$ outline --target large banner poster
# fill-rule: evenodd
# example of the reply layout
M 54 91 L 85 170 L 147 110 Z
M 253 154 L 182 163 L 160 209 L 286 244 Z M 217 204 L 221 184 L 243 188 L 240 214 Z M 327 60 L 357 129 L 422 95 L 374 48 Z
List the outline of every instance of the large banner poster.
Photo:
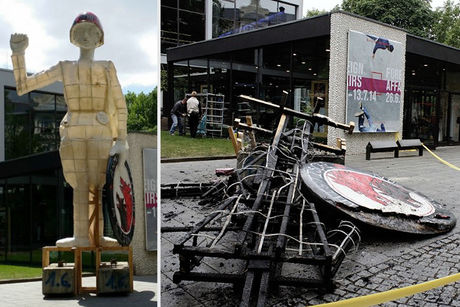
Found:
M 355 132 L 394 132 L 399 131 L 400 121 L 401 94 L 404 90 L 402 86 L 403 74 L 403 64 L 404 52 L 402 43 L 377 36 L 349 30 L 348 45 L 346 122 L 352 121 L 356 123 Z
M 157 221 L 157 207 L 158 203 L 157 194 L 157 149 L 144 148 L 143 151 L 144 186 L 145 213 L 146 231 L 146 250 L 151 251 L 157 250 L 157 234 L 158 230 Z

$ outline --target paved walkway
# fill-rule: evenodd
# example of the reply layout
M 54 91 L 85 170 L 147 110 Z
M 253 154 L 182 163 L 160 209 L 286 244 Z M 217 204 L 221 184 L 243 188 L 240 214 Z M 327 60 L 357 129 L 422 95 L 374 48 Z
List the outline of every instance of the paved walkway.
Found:
M 410 285 L 460 272 L 460 227 L 458 223 L 450 233 L 432 237 L 419 237 L 396 234 L 382 234 L 377 231 L 363 234 L 363 241 L 356 253 L 348 255 L 335 277 L 337 288 L 333 293 L 325 294 L 312 289 L 290 288 L 283 288 L 278 296 L 272 296 L 268 303 L 272 306 L 302 306 L 334 301 L 378 292 Z M 364 155 L 347 156 L 346 165 L 355 168 L 372 171 L 418 191 L 438 201 L 460 218 L 460 173 L 442 164 L 425 151 L 423 157 L 419 157 L 416 152 L 405 152 L 397 159 L 391 158 L 392 153 L 378 153 L 372 155 L 372 160 L 366 161 Z M 180 235 L 168 233 L 162 236 L 162 295 L 162 306 L 236 306 L 238 299 L 230 285 L 198 282 L 183 282 L 178 285 L 172 283 L 172 273 L 178 269 L 178 257 L 171 253 L 173 243 Z M 169 163 L 162 166 L 162 183 L 172 183 L 180 181 L 205 182 L 213 178 L 214 169 L 218 167 L 235 167 L 235 159 L 206 162 Z M 381 304 L 385 306 L 460 306 L 460 282 L 392 302 Z M 183 200 L 162 200 L 162 213 L 172 213 L 162 220 L 162 226 L 189 225 L 200 221 L 207 213 L 193 201 Z M 434 152 L 451 163 L 460 167 L 460 146 L 439 148 Z M 235 264 L 230 261 L 207 262 L 200 265 L 200 270 L 213 272 L 234 269 Z
M 56 298 L 45 298 L 42 294 L 42 281 L 5 284 L 0 284 L 0 307 L 39 307 L 43 306 L 50 307 L 65 307 L 80 306 L 97 307 L 101 306 L 120 307 L 134 306 L 138 307 L 156 307 L 159 295 L 156 276 L 134 276 L 134 292 L 128 295 L 118 296 L 97 296 L 93 294 L 86 294 L 78 297 Z M 95 286 L 95 277 L 85 277 L 83 280 L 83 285 L 90 286 Z

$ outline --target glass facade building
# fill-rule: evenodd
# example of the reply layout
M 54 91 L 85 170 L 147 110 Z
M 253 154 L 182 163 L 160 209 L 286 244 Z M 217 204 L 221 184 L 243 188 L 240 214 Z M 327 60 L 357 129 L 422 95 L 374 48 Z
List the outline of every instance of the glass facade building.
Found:
M 163 52 L 168 48 L 203 40 L 205 39 L 205 0 L 166 0 L 161 2 L 161 51 Z
M 459 127 L 460 121 L 460 83 L 458 78 L 460 75 L 460 67 L 459 63 L 454 63 L 418 54 L 411 54 L 409 53 L 406 60 L 406 84 L 403 129 L 403 135 L 407 138 L 419 138 L 425 140 L 425 142 L 436 144 L 445 144 L 460 143 Z
M 26 263 L 36 265 L 41 265 L 41 247 L 54 244 L 58 238 L 72 235 L 72 189 L 65 184 L 59 161 L 58 152 L 54 152 L 36 155 L 31 158 L 20 158 L 11 163 L 4 162 L 0 164 L 1 175 L 0 180 L 0 262 L 17 263 Z M 35 166 L 31 165 L 31 160 Z
M 67 108 L 62 94 L 49 93 L 37 91 L 31 92 L 22 96 L 17 95 L 15 88 L 4 87 L 5 115 L 5 159 L 8 160 L 32 154 L 54 150 L 58 149 L 59 143 L 59 124 L 66 112 Z
M 295 94 L 290 96 L 289 106 L 297 110 L 307 110 L 312 109 L 320 96 L 322 105 L 320 110 L 321 114 L 327 114 L 327 91 L 329 72 L 329 55 L 328 51 L 329 41 L 327 36 L 253 48 L 238 50 L 234 52 L 215 54 L 199 58 L 193 58 L 183 61 L 176 62 L 172 65 L 173 69 L 172 86 L 174 93 L 173 101 L 177 101 L 193 90 L 200 92 L 207 91 L 211 93 L 224 95 L 227 106 L 224 123 L 230 125 L 235 118 L 247 115 L 252 115 L 256 122 L 271 122 L 273 111 L 258 107 L 254 108 L 239 101 L 238 95 L 246 95 L 259 98 L 280 104 L 283 90 L 290 91 Z
M 252 30 L 282 23 L 288 21 L 296 20 L 298 5 L 293 4 L 285 1 L 268 0 L 262 1 L 253 0 L 249 1 L 239 0 L 220 0 L 218 1 L 212 1 L 212 37 L 214 38 Z
M 320 106 L 320 113 L 327 115 L 330 110 L 329 100 L 330 62 L 331 14 L 328 14 L 249 32 L 233 35 L 180 47 L 168 50 L 168 86 L 169 90 L 164 97 L 164 111 L 169 110 L 173 103 L 192 91 L 224 94 L 227 107 L 224 124 L 231 125 L 234 119 L 250 113 L 255 118 L 254 122 L 267 124 L 273 115 L 271 111 L 243 104 L 237 96 L 244 94 L 276 103 L 280 102 L 282 89 L 292 92 L 288 105 L 296 110 L 309 111 L 315 106 Z M 406 34 L 405 87 L 403 110 L 402 138 L 419 138 L 435 147 L 440 144 L 459 143 L 460 103 L 460 50 Z M 315 136 L 325 137 L 328 131 L 320 127 Z M 359 16 L 350 17 L 359 21 Z
M 300 18 L 302 11 L 302 0 L 296 0 L 287 1 L 273 0 L 167 0 L 161 2 L 161 52 L 165 53 L 167 48 L 176 47 L 182 45 L 223 36 L 249 31 L 274 25 Z
M 0 70 L 0 128 L 0 262 L 17 263 L 24 263 L 36 265 L 41 265 L 41 247 L 48 245 L 54 245 L 58 238 L 69 236 L 73 234 L 72 223 L 73 216 L 72 203 L 72 189 L 64 181 L 58 150 L 60 140 L 59 133 L 59 124 L 67 110 L 60 83 L 46 87 L 41 91 L 35 91 L 19 96 L 16 91 L 13 72 L 9 70 Z

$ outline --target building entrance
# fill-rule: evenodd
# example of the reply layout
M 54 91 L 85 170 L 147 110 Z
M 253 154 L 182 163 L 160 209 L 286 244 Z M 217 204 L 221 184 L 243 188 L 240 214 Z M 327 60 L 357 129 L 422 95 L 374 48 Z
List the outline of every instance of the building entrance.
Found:
M 460 93 L 455 93 L 450 95 L 450 127 L 449 131 L 450 141 L 455 142 L 460 142 Z

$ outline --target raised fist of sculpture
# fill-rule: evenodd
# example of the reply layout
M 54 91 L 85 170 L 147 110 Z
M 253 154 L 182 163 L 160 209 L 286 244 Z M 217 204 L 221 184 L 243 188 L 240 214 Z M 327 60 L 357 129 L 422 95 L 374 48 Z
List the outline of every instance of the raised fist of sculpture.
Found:
M 28 38 L 26 34 L 22 34 L 16 33 L 11 35 L 10 40 L 10 46 L 13 53 L 14 54 L 23 54 L 25 50 L 28 46 Z
M 90 245 L 89 236 L 89 194 L 100 195 L 106 180 L 106 172 L 109 155 L 118 154 L 122 164 L 127 157 L 128 150 L 126 125 L 127 117 L 126 105 L 113 63 L 109 61 L 94 61 L 94 49 L 104 44 L 104 32 L 97 16 L 89 11 L 78 15 L 74 21 L 70 30 L 70 41 L 80 49 L 80 58 L 76 61 L 62 61 L 46 71 L 27 77 L 25 65 L 24 52 L 28 44 L 28 37 L 23 34 L 12 34 L 10 42 L 13 53 L 12 58 L 18 94 L 23 94 L 61 80 L 64 86 L 64 95 L 68 109 L 59 127 L 61 140 L 59 150 L 65 179 L 73 188 L 73 199 L 74 233 L 73 237 L 58 240 L 55 245 L 65 247 L 82 247 Z M 103 222 L 102 205 L 99 205 L 99 241 L 101 246 L 117 246 L 117 240 L 103 236 Z

